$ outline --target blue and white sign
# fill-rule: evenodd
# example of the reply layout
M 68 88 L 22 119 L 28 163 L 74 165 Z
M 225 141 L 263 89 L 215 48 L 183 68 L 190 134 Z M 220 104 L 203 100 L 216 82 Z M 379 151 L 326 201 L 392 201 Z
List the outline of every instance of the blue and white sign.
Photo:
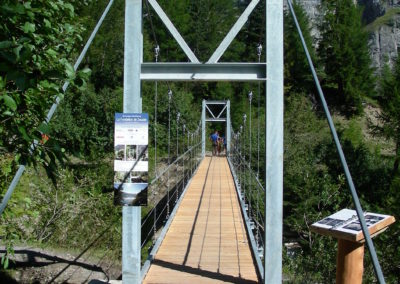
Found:
M 148 171 L 148 127 L 149 119 L 147 113 L 115 113 L 115 120 L 114 146 L 115 152 L 114 169 L 115 173 L 114 180 L 114 196 L 116 205 L 136 206 L 147 205 Z

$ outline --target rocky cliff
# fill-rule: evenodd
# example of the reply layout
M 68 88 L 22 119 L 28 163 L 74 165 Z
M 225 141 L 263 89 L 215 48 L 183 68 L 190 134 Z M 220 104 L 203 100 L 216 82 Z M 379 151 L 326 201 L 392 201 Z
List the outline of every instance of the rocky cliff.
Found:
M 377 68 L 378 72 L 388 61 L 391 65 L 399 52 L 398 47 L 400 47 L 400 0 L 357 0 L 358 4 L 363 7 L 363 19 L 367 25 L 366 28 L 370 33 L 369 42 L 370 50 L 373 61 L 373 66 Z M 321 0 L 298 0 L 301 4 L 308 15 L 311 21 L 313 37 L 314 36 L 318 38 L 319 34 L 317 24 L 320 20 L 320 17 L 322 13 L 321 4 Z

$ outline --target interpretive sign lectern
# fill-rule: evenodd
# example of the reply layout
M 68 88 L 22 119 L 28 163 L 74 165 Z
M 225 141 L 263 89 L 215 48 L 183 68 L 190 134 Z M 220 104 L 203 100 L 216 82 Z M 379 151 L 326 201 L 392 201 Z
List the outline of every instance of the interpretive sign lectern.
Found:
M 364 250 L 364 244 L 365 240 L 357 214 L 355 210 L 343 209 L 342 210 L 315 223 L 311 225 L 311 231 L 324 235 L 334 237 L 338 239 L 338 250 L 337 259 L 336 280 L 336 284 L 348 283 L 355 284 L 362 283 Z M 388 228 L 388 226 L 395 222 L 395 218 L 392 216 L 366 212 L 364 216 L 371 238 L 381 233 Z

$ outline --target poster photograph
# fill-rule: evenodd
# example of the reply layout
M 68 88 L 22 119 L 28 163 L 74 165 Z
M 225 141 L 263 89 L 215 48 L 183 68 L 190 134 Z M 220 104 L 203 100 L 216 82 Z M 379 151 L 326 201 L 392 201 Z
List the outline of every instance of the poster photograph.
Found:
M 148 171 L 148 114 L 144 113 L 115 113 L 114 153 L 115 157 L 114 162 L 114 201 L 115 205 L 130 206 L 143 206 L 147 205 Z

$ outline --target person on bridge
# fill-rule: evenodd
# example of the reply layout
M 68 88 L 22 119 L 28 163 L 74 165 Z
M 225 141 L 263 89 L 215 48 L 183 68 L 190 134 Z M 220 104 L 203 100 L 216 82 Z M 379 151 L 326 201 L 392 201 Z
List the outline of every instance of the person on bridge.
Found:
M 223 135 L 221 139 L 222 141 L 222 152 L 225 152 L 226 155 L 226 145 L 227 145 L 225 136 Z
M 219 136 L 218 141 L 218 155 L 219 157 L 222 151 L 223 153 L 223 137 Z
M 210 141 L 211 139 L 213 149 L 212 154 L 213 156 L 217 155 L 218 145 L 219 135 L 217 130 L 215 130 L 215 131 L 210 137 Z

